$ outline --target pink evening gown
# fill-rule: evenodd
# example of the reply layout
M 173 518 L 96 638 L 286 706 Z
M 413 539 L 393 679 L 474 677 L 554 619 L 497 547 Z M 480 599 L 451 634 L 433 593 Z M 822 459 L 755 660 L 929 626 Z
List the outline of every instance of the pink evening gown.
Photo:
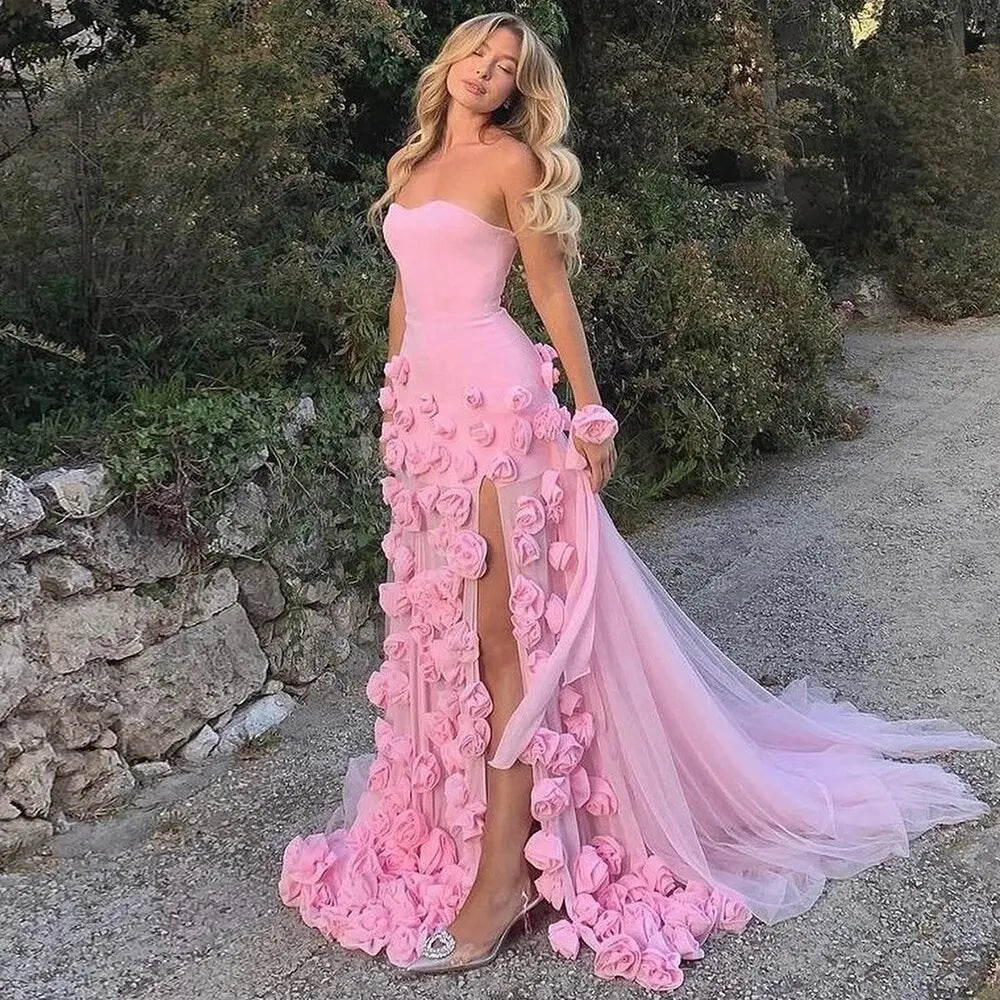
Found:
M 656 990 L 673 990 L 682 980 L 681 960 L 698 959 L 712 931 L 740 931 L 752 915 L 769 924 L 803 913 L 818 899 L 827 878 L 844 878 L 908 850 L 910 840 L 938 824 L 956 824 L 990 811 L 959 777 L 936 764 L 898 761 L 953 750 L 995 749 L 997 744 L 938 719 L 891 721 L 833 700 L 829 690 L 801 677 L 776 697 L 736 666 L 682 611 L 614 526 L 568 433 L 570 416 L 551 389 L 558 376 L 553 348 L 533 342 L 499 302 L 518 244 L 512 233 L 447 200 L 436 199 L 412 208 L 391 204 L 381 230 L 401 273 L 407 310 L 402 350 L 387 362 L 378 404 L 393 417 L 383 428 L 387 474 L 380 480 L 391 523 L 383 542 L 388 578 L 378 589 L 384 615 L 384 659 L 365 689 L 381 713 L 374 725 L 375 752 L 350 759 L 341 803 L 324 831 L 296 837 L 285 847 L 278 891 L 282 901 L 327 938 L 403 967 L 415 959 L 426 936 L 451 922 L 476 874 L 486 806 L 486 764 L 504 769 L 520 759 L 532 767 L 531 812 L 538 825 L 523 853 L 541 874 L 535 885 L 559 914 L 546 935 L 555 953 L 572 958 L 585 943 L 598 977 L 622 977 Z M 477 580 L 485 568 L 486 542 L 477 532 L 480 482 L 487 475 L 496 484 L 511 588 L 509 606 L 524 694 L 488 762 L 492 701 L 478 674 Z

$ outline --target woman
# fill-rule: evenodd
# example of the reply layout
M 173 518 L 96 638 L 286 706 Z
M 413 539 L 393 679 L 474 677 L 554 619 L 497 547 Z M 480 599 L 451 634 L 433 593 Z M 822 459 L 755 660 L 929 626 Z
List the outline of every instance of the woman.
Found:
M 380 451 L 388 473 L 381 481 L 391 520 L 383 545 L 390 570 L 378 596 L 385 615 L 384 660 L 366 688 L 382 715 L 375 723 L 376 754 L 351 760 L 342 805 L 324 833 L 295 838 L 285 849 L 280 896 L 325 936 L 416 972 L 455 970 L 491 961 L 508 931 L 542 899 L 564 914 L 547 929 L 554 951 L 572 958 L 582 941 L 593 950 L 597 976 L 621 976 L 657 990 L 673 990 L 713 929 L 739 931 L 753 914 L 769 924 L 801 913 L 817 899 L 827 877 L 844 877 L 908 849 L 909 840 L 936 824 L 960 822 L 988 811 L 960 780 L 937 765 L 889 760 L 997 745 L 937 720 L 885 721 L 798 680 L 777 698 L 744 674 L 689 621 L 613 526 L 598 495 L 615 467 L 616 418 L 603 407 L 566 274 L 578 266 L 579 211 L 568 198 L 580 182 L 579 164 L 562 142 L 570 119 L 566 90 L 552 55 L 519 16 L 490 13 L 456 27 L 418 81 L 417 128 L 387 164 L 387 191 L 370 209 L 372 222 L 389 202 L 382 233 L 398 266 L 391 304 Z M 532 343 L 499 302 L 518 250 L 533 302 L 556 348 Z M 553 393 L 559 358 L 577 409 L 571 417 Z

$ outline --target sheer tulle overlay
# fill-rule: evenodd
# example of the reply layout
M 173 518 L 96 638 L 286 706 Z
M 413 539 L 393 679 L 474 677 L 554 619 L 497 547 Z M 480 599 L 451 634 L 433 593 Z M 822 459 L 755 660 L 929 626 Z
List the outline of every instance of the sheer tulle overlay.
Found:
M 475 877 L 486 808 L 486 766 L 506 768 L 519 759 L 532 766 L 531 812 L 539 824 L 524 855 L 541 873 L 537 889 L 560 913 L 547 930 L 555 952 L 569 959 L 588 947 L 597 976 L 628 978 L 655 990 L 674 990 L 683 980 L 681 961 L 699 958 L 712 932 L 741 930 L 753 915 L 770 924 L 800 914 L 815 902 L 828 878 L 848 877 L 891 856 L 908 854 L 910 840 L 937 824 L 956 824 L 989 811 L 956 774 L 920 759 L 943 751 L 996 749 L 996 744 L 938 719 L 891 721 L 861 711 L 805 677 L 775 696 L 742 671 L 688 618 L 615 528 L 570 439 L 570 415 L 554 394 L 556 351 L 532 341 L 499 303 L 517 244 L 511 233 L 440 199 L 413 208 L 392 205 L 382 228 L 403 280 L 407 314 L 402 350 L 388 362 L 379 405 L 393 418 L 384 428 L 386 475 L 380 480 L 391 523 L 383 542 L 388 577 L 378 590 L 384 618 L 384 660 L 368 681 L 367 695 L 381 712 L 374 729 L 375 752 L 351 759 L 340 806 L 324 831 L 296 837 L 285 848 L 279 887 L 281 899 L 330 940 L 406 966 L 431 932 L 451 922 Z M 477 581 L 486 568 L 486 540 L 478 533 L 481 483 L 488 476 L 496 487 L 509 575 L 511 626 L 517 645 L 524 696 L 488 760 L 492 703 L 478 671 Z

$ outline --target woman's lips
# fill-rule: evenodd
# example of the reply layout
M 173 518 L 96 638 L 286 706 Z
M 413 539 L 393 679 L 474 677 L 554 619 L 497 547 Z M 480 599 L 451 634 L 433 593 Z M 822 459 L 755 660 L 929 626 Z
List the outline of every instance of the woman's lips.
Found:
M 467 89 L 472 93 L 479 95 L 483 94 L 483 90 L 468 81 L 463 81 Z

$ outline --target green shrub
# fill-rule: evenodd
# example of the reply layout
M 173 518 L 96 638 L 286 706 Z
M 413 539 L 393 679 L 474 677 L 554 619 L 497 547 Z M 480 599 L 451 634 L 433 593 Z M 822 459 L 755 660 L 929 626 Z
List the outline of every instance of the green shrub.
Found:
M 932 318 L 949 321 L 965 316 L 1000 312 L 1000 204 L 995 193 L 1000 183 L 1000 49 L 990 45 L 957 60 L 953 47 L 936 32 L 879 33 L 860 47 L 851 76 L 852 99 L 841 124 L 855 205 L 853 228 L 856 234 L 856 250 L 890 273 L 898 295 L 915 310 Z

